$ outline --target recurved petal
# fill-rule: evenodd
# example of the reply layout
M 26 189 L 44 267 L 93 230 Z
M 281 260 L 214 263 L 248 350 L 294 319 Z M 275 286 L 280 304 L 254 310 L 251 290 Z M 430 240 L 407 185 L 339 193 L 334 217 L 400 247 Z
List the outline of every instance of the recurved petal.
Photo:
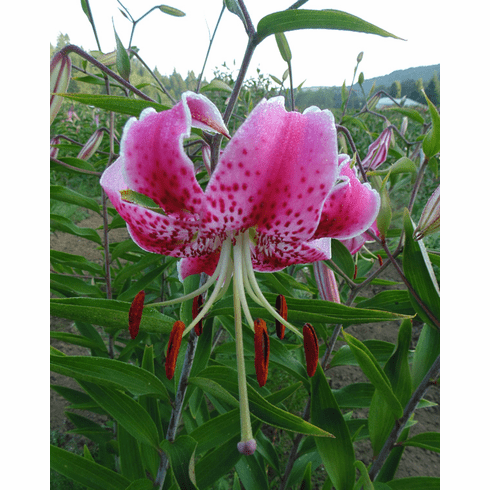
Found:
M 352 238 L 341 241 L 348 249 L 352 255 L 358 252 L 367 241 L 372 241 L 373 239 L 366 231 Z M 370 226 L 369 231 L 370 231 L 377 236 L 381 235 L 374 220 L 372 225 Z
M 342 160 L 340 174 L 342 181 L 336 185 L 324 203 L 320 222 L 314 236 L 315 238 L 326 237 L 341 239 L 346 239 L 354 237 L 367 230 L 376 218 L 379 210 L 380 204 L 379 194 L 367 183 L 362 184 L 358 179 L 354 169 L 350 169 L 350 160 L 343 155 L 338 158 Z
M 215 105 L 203 95 L 188 91 L 182 94 L 182 99 L 189 109 L 192 117 L 192 126 L 212 132 L 218 132 L 229 139 L 230 136 L 222 118 L 221 114 Z
M 217 248 L 216 250 L 199 256 L 183 258 L 178 264 L 178 276 L 181 283 L 188 276 L 204 272 L 211 277 L 214 273 L 219 260 L 221 248 Z
M 152 199 L 168 214 L 173 213 L 199 213 L 204 202 L 204 193 L 195 179 L 193 163 L 184 152 L 183 139 L 189 136 L 192 122 L 190 112 L 182 101 L 169 110 L 158 113 L 152 108 L 145 109 L 138 120 L 131 118 L 125 126 L 121 146 L 121 154 L 123 158 L 123 168 L 125 180 L 127 187 Z
M 295 240 L 306 240 L 312 236 L 318 224 L 322 204 L 338 176 L 336 131 L 333 114 L 312 107 L 303 114 L 285 111 L 283 97 L 276 97 L 258 104 L 227 145 L 206 190 L 206 195 L 209 205 L 204 220 L 226 229 L 241 229 L 255 227 L 259 233 L 284 240 L 294 236 Z
M 258 242 L 252 253 L 252 262 L 254 270 L 265 272 L 273 272 L 281 270 L 289 265 L 315 262 L 319 260 L 327 260 L 331 258 L 331 242 L 330 238 L 324 238 L 301 242 L 282 242 L 275 240 L 271 240 L 268 236 L 258 237 Z
M 130 235 L 137 244 L 146 251 L 178 257 L 183 257 L 210 250 L 214 247 L 214 241 L 196 239 L 200 228 L 200 221 L 194 216 L 183 214 L 166 215 L 131 202 L 124 201 L 121 196 L 121 192 L 128 189 L 123 177 L 124 158 L 120 156 L 103 174 L 100 182 L 112 203 L 122 218 L 126 221 Z

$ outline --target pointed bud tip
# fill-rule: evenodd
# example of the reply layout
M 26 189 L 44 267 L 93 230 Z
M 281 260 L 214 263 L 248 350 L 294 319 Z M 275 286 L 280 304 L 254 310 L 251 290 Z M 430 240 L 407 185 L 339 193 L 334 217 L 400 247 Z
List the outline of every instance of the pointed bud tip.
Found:
M 253 439 L 250 440 L 237 443 L 237 448 L 240 453 L 246 455 L 253 455 L 256 449 L 256 441 Z

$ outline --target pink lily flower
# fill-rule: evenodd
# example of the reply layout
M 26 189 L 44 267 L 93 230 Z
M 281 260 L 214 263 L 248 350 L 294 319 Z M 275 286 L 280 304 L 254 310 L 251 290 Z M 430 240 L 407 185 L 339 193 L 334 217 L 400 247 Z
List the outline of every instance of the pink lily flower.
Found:
M 205 284 L 193 293 L 164 304 L 176 303 L 198 296 L 212 286 L 213 290 L 195 318 L 183 331 L 184 336 L 204 317 L 211 307 L 227 290 L 232 277 L 235 309 L 235 325 L 242 436 L 238 449 L 244 454 L 253 454 L 255 447 L 248 409 L 241 318 L 242 310 L 247 324 L 254 331 L 254 321 L 248 307 L 245 292 L 275 318 L 301 338 L 304 334 L 286 320 L 267 302 L 255 278 L 254 271 L 273 272 L 290 265 L 330 259 L 330 238 L 350 239 L 364 232 L 376 219 L 380 203 L 378 193 L 367 184 L 361 184 L 347 162 L 349 157 L 337 155 L 337 138 L 334 118 L 330 111 L 311 107 L 301 113 L 284 111 L 284 97 L 276 97 L 259 103 L 226 146 L 204 192 L 195 177 L 194 166 L 184 151 L 183 139 L 189 136 L 192 126 L 229 136 L 218 109 L 204 96 L 187 91 L 172 109 L 159 113 L 150 108 L 143 111 L 139 120 L 131 118 L 124 128 L 119 159 L 102 174 L 101 184 L 114 206 L 127 223 L 131 238 L 146 251 L 182 258 L 178 267 L 180 279 L 203 272 L 211 276 Z
M 366 156 L 362 161 L 362 165 L 365 170 L 376 170 L 381 164 L 385 162 L 388 155 L 388 150 L 390 145 L 392 134 L 392 128 L 388 126 L 379 136 L 368 148 L 368 152 Z

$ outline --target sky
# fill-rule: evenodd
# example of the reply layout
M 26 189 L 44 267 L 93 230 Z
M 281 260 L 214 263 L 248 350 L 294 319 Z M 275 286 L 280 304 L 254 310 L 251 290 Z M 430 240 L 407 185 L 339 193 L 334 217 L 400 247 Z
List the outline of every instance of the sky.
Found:
M 310 0 L 301 8 L 341 10 L 356 16 L 404 39 L 400 40 L 368 34 L 330 30 L 307 30 L 288 32 L 287 37 L 292 53 L 293 80 L 296 86 L 305 80 L 304 87 L 322 85 L 327 86 L 342 85 L 343 81 L 351 82 L 357 56 L 363 50 L 364 56 L 358 72 L 363 71 L 365 79 L 387 74 L 400 69 L 441 63 L 441 43 L 437 41 L 438 29 L 426 28 L 426 18 L 438 18 L 438 2 L 412 0 L 408 9 L 406 3 L 382 0 L 375 2 Z M 154 11 L 137 25 L 132 44 L 138 46 L 141 56 L 151 68 L 157 67 L 161 74 L 170 74 L 175 70 L 185 78 L 189 70 L 193 70 L 197 76 L 202 68 L 208 46 L 222 7 L 222 0 L 165 0 L 166 4 L 184 11 L 187 16 L 178 18 Z M 92 29 L 82 10 L 80 0 L 49 0 L 50 12 L 44 25 L 51 44 L 55 45 L 59 34 L 68 34 L 71 42 L 88 50 L 97 49 Z M 241 19 L 226 10 L 221 20 L 205 71 L 205 78 L 210 81 L 216 68 L 225 63 L 237 72 L 246 48 L 247 38 Z M 90 3 L 103 52 L 115 50 L 114 25 L 124 45 L 128 44 L 132 25 L 119 11 L 120 6 L 116 0 L 92 0 Z M 280 79 L 287 66 L 280 56 L 274 36 L 270 36 L 259 45 L 254 54 L 247 76 L 257 76 L 257 68 Z M 245 0 L 255 28 L 262 17 L 290 6 L 294 0 Z M 158 3 L 154 0 L 125 0 L 123 4 L 136 20 Z

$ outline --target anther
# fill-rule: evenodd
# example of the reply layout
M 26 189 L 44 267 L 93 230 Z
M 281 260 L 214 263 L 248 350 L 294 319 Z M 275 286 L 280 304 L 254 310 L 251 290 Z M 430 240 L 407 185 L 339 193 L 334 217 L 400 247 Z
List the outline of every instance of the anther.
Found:
M 276 299 L 276 308 L 279 314 L 283 319 L 287 321 L 287 305 L 285 297 L 282 295 L 278 295 Z M 276 334 L 278 338 L 282 340 L 285 334 L 285 325 L 284 325 L 276 319 L 275 323 L 276 327 Z
M 171 332 L 167 349 L 166 359 L 165 363 L 165 367 L 166 375 L 169 380 L 173 378 L 175 371 L 177 359 L 181 344 L 182 338 L 183 333 L 185 329 L 185 324 L 179 320 L 175 322 Z
M 311 377 L 315 374 L 318 362 L 319 350 L 318 339 L 314 329 L 312 325 L 306 322 L 303 328 L 304 346 L 307 369 L 308 376 Z
M 129 330 L 131 339 L 135 339 L 138 333 L 141 321 L 142 314 L 145 296 L 145 293 L 142 289 L 135 297 L 131 305 L 129 312 Z
M 260 387 L 263 387 L 266 383 L 268 372 L 268 368 L 270 348 L 268 333 L 265 321 L 261 319 L 256 319 L 254 322 L 254 329 L 255 333 L 254 337 L 255 355 L 255 367 L 257 379 Z
M 355 264 L 354 269 L 353 281 L 354 280 L 355 280 L 357 276 L 358 268 L 357 264 Z
M 193 300 L 192 310 L 192 314 L 193 320 L 197 317 L 203 305 L 203 299 L 202 295 L 197 295 Z M 202 319 L 195 325 L 194 330 L 197 336 L 200 336 L 202 332 L 203 324 L 203 323 Z
M 383 265 L 383 261 L 381 255 L 378 254 L 377 256 L 379 263 L 380 267 L 381 266 Z

